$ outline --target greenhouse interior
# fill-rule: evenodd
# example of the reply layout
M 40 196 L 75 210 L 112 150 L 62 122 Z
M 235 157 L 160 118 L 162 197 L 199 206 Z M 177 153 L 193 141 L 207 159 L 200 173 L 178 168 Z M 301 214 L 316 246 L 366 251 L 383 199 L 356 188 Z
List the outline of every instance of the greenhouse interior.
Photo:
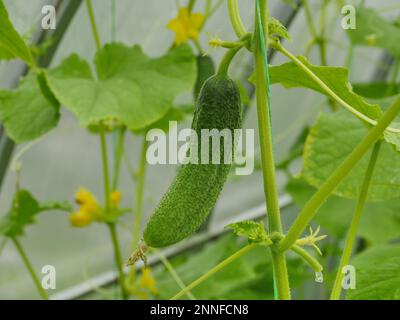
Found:
M 0 0 L 0 300 L 400 300 L 400 2 L 396 0 L 17 0 Z

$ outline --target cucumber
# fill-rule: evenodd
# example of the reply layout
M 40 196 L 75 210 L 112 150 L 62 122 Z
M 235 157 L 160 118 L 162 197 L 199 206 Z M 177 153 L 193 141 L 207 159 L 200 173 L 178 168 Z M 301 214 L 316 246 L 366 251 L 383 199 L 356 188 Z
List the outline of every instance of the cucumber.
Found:
M 223 140 L 221 144 L 220 164 L 186 164 L 181 166 L 174 180 L 152 215 L 144 231 L 143 239 L 148 246 L 158 248 L 174 244 L 186 238 L 198 230 L 207 217 L 214 206 L 227 178 L 231 164 L 223 164 Z M 201 129 L 229 129 L 234 137 L 233 130 L 241 128 L 242 118 L 242 107 L 239 90 L 235 83 L 225 75 L 215 75 L 207 80 L 202 87 L 196 106 L 192 127 L 197 133 L 200 141 Z M 199 142 L 199 155 L 201 150 Z
M 193 96 L 194 94 L 194 98 L 196 101 L 198 97 L 201 89 L 205 81 L 215 74 L 215 66 L 213 60 L 208 56 L 199 55 L 198 57 L 197 55 L 197 77 L 194 89 Z

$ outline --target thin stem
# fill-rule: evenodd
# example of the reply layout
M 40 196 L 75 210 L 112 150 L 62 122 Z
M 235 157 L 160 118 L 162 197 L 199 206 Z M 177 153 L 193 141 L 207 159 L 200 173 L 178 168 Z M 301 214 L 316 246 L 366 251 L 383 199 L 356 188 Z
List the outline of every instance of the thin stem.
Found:
M 305 65 L 296 57 L 284 48 L 279 42 L 275 44 L 276 49 L 286 56 L 298 66 L 306 74 L 319 85 L 321 89 L 327 93 L 331 98 L 341 105 L 360 119 L 374 126 L 377 126 L 377 121 L 372 119 L 355 109 L 341 98 L 311 70 Z M 400 129 L 389 127 L 385 130 L 396 133 L 400 133 Z
M 220 64 L 218 69 L 217 74 L 220 75 L 226 76 L 228 74 L 228 70 L 231 63 L 233 59 L 237 53 L 243 46 L 239 47 L 233 48 L 227 51 L 222 60 Z
M 331 300 L 336 300 L 340 299 L 341 292 L 342 288 L 342 282 L 343 276 L 342 271 L 343 267 L 349 264 L 350 259 L 354 244 L 357 236 L 357 232 L 363 210 L 365 206 L 366 201 L 370 184 L 378 157 L 380 149 L 381 143 L 380 141 L 375 144 L 372 152 L 360 192 L 358 200 L 356 207 L 347 236 L 339 267 L 336 276 L 333 288 L 331 295 Z
M 144 136 L 141 153 L 140 154 L 140 158 L 138 172 L 137 176 L 136 197 L 136 202 L 134 224 L 132 243 L 133 249 L 138 245 L 143 212 L 143 194 L 145 181 L 146 167 L 147 162 L 146 159 L 146 155 L 148 144 L 145 136 Z
M 99 36 L 95 19 L 91 0 L 86 0 L 87 11 L 88 11 L 92 31 L 93 35 L 96 45 L 97 49 L 99 49 L 101 48 L 101 44 Z
M 308 0 L 302 0 L 302 3 L 303 5 L 306 18 L 307 24 L 308 27 L 310 32 L 314 39 L 317 39 L 318 37 L 318 36 L 315 25 L 314 24 L 311 12 L 309 5 Z
M 196 0 L 189 0 L 188 9 L 188 10 L 190 14 L 193 10 L 194 6 L 196 2 Z
M 33 267 L 30 262 L 28 258 L 19 241 L 14 237 L 15 238 L 11 238 L 17 249 L 33 281 L 40 295 L 44 300 L 48 300 L 48 296 L 46 292 L 43 288 L 41 284 L 39 279 L 35 273 Z
M 291 250 L 303 258 L 310 266 L 315 272 L 322 272 L 323 270 L 323 268 L 321 264 L 312 256 L 304 249 L 297 245 L 293 245 L 291 248 Z
M 125 300 L 128 298 L 128 294 L 126 289 L 125 286 L 125 275 L 123 269 L 122 257 L 121 255 L 119 243 L 117 234 L 116 229 L 116 225 L 113 223 L 108 224 L 108 225 L 112 241 L 114 251 L 116 266 L 117 264 L 118 275 L 118 279 L 121 291 L 121 295 L 123 300 Z
M 186 286 L 175 270 L 171 263 L 168 260 L 162 253 L 157 250 L 156 251 L 156 252 L 159 258 L 172 277 L 178 285 L 182 291 Z M 196 298 L 189 290 L 186 294 L 188 298 L 192 300 L 196 300 Z
M 112 186 L 112 190 L 114 191 L 118 188 L 121 168 L 122 157 L 124 152 L 125 136 L 125 128 L 119 128 L 117 132 L 117 144 L 115 149 L 114 164 L 114 168 Z
M 269 67 L 264 65 L 262 47 L 262 42 L 267 43 L 268 36 L 267 23 L 267 0 L 260 0 L 260 6 L 256 11 L 256 21 L 259 21 L 259 14 L 261 14 L 262 26 L 263 30 L 260 31 L 258 22 L 256 26 L 255 38 L 256 40 L 254 52 L 256 76 L 256 86 L 257 108 L 258 121 L 260 140 L 261 161 L 262 167 L 264 189 L 270 234 L 274 232 L 282 233 L 282 227 L 280 215 L 279 200 L 279 196 L 277 188 L 275 166 L 273 151 L 272 133 L 269 101 L 268 97 L 266 68 Z M 278 299 L 290 299 L 290 291 L 285 254 L 271 250 L 271 254 L 273 263 L 274 275 Z M 259 35 L 264 33 L 264 39 Z
M 397 115 L 400 110 L 400 98 L 398 98 L 390 108 L 385 112 L 383 116 L 375 127 L 371 128 L 367 134 L 359 144 L 355 147 L 351 153 L 343 162 L 329 177 L 325 182 L 313 196 L 305 205 L 285 237 L 281 241 L 279 246 L 280 250 L 284 251 L 291 247 L 300 236 L 316 213 L 320 207 L 326 200 L 338 185 L 358 163 L 373 145 L 381 138 L 385 130 Z
M 177 300 L 190 291 L 208 279 L 216 273 L 231 263 L 257 246 L 257 244 L 251 244 L 239 250 L 235 253 L 229 257 L 224 260 L 216 266 L 204 274 L 200 277 L 182 290 L 170 299 L 171 300 Z
M 238 38 L 242 38 L 243 36 L 247 34 L 246 28 L 245 28 L 239 13 L 238 2 L 238 0 L 228 0 L 228 10 L 231 23 Z
M 101 151 L 103 168 L 104 190 L 104 195 L 105 209 L 106 213 L 109 213 L 110 205 L 109 196 L 110 198 L 110 188 L 109 173 L 109 169 L 107 151 L 106 138 L 104 126 L 101 123 L 100 127 L 100 131 Z

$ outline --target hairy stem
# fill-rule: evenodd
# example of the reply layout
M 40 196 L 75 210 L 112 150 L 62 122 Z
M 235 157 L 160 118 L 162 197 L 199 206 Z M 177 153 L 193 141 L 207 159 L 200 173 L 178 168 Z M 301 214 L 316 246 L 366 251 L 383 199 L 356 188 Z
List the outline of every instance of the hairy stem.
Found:
M 204 274 L 196 280 L 194 281 L 189 285 L 183 289 L 173 297 L 169 300 L 176 300 L 180 298 L 199 285 L 205 281 L 219 271 L 237 259 L 257 246 L 256 244 L 251 244 L 239 250 L 235 253 L 229 257 L 224 260 L 216 266 Z
M 358 163 L 373 145 L 381 138 L 385 130 L 397 115 L 400 110 L 400 97 L 395 102 L 384 114 L 376 126 L 371 128 L 370 130 L 360 143 L 355 147 L 351 153 L 343 162 L 329 177 L 319 189 L 305 205 L 285 237 L 280 242 L 279 248 L 282 251 L 289 249 L 296 241 L 305 229 L 320 207 L 326 200 L 338 185 Z
M 379 140 L 375 145 L 372 152 L 360 192 L 358 200 L 356 207 L 347 236 L 339 267 L 336 276 L 333 288 L 331 295 L 331 300 L 336 300 L 340 299 L 341 292 L 342 286 L 342 281 L 343 277 L 342 270 L 344 266 L 348 265 L 356 238 L 357 234 L 358 227 L 360 222 L 362 213 L 365 206 L 366 201 L 370 184 L 378 157 L 381 144 Z
M 322 272 L 323 270 L 323 268 L 321 264 L 303 248 L 297 245 L 293 245 L 291 248 L 291 250 L 303 258 L 310 266 L 315 272 Z
M 92 32 L 96 45 L 97 49 L 99 49 L 101 48 L 101 44 L 100 39 L 98 32 L 97 27 L 94 16 L 93 8 L 91 0 L 86 0 L 86 4 L 89 17 L 91 25 Z
M 30 262 L 28 258 L 19 241 L 14 237 L 15 238 L 11 238 L 27 269 L 42 299 L 47 300 L 48 300 L 48 296 L 46 292 L 43 288 L 41 284 L 39 279 L 35 273 L 33 267 Z
M 114 159 L 114 168 L 112 186 L 112 190 L 114 191 L 118 189 L 120 175 L 122 158 L 124 152 L 125 136 L 125 128 L 118 128 L 116 133 L 117 133 L 116 141 L 117 140 L 116 146 L 114 152 L 115 152 Z
M 268 38 L 267 21 L 267 0 L 260 0 L 257 4 L 256 17 L 256 21 L 262 20 L 262 26 L 256 25 L 254 54 L 256 74 L 256 86 L 257 108 L 258 122 L 259 130 L 264 190 L 266 202 L 269 230 L 270 233 L 277 232 L 282 234 L 282 228 L 279 204 L 279 196 L 277 188 L 275 166 L 273 151 L 272 133 L 270 111 L 270 106 L 268 97 L 267 70 L 268 66 L 264 65 L 262 45 L 266 44 Z M 275 283 L 278 299 L 290 299 L 290 290 L 286 262 L 285 254 L 271 249 Z

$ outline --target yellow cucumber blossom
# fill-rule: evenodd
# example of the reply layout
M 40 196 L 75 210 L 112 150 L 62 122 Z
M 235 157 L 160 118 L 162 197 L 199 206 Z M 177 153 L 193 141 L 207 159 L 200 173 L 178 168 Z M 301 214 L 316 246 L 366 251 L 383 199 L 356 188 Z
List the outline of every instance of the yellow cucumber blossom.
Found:
M 191 39 L 197 42 L 199 35 L 199 33 L 204 21 L 204 15 L 199 13 L 189 13 L 188 8 L 184 7 L 179 9 L 178 16 L 167 23 L 167 28 L 175 32 L 176 35 L 175 42 L 178 46 L 179 45 Z
M 116 190 L 111 193 L 109 197 L 110 202 L 113 207 L 118 207 L 121 201 L 122 197 L 122 193 L 120 191 Z
M 75 200 L 78 205 L 80 205 L 79 210 L 70 214 L 69 219 L 72 226 L 77 227 L 84 227 L 88 225 L 94 221 L 98 218 L 100 214 L 101 208 L 93 194 L 88 190 L 82 187 L 78 189 L 75 195 Z
M 146 289 L 153 294 L 157 294 L 158 292 L 157 288 L 156 287 L 156 282 L 151 273 L 151 271 L 150 267 L 147 266 L 142 268 L 142 274 L 139 283 L 141 289 Z
M 93 220 L 93 216 L 89 213 L 81 209 L 76 212 L 71 213 L 69 217 L 70 222 L 72 226 L 77 227 L 84 227 L 90 224 Z

